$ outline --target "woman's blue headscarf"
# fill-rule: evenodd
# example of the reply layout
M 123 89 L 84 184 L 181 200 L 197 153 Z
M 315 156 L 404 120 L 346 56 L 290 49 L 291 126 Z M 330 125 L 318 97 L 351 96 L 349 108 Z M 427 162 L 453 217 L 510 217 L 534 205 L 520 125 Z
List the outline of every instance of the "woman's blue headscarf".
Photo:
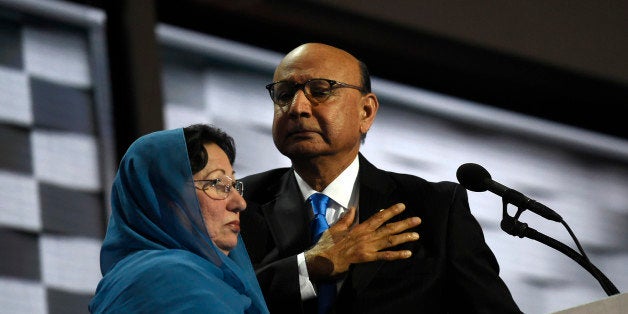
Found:
M 129 147 L 120 164 L 111 192 L 111 213 L 105 238 L 101 250 L 100 263 L 103 277 L 89 306 L 91 313 L 269 313 L 263 297 L 247 252 L 240 236 L 236 247 L 226 257 L 213 243 L 207 233 L 196 194 L 183 131 L 179 129 L 158 131 L 139 138 Z

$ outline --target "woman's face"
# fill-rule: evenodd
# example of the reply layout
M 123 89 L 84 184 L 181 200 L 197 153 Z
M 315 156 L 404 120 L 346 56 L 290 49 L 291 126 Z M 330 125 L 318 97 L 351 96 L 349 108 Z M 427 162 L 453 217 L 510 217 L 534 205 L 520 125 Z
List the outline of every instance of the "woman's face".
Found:
M 204 169 L 193 175 L 194 180 L 208 180 L 204 181 L 195 182 L 196 191 L 205 225 L 208 233 L 216 246 L 227 255 L 237 244 L 238 234 L 240 231 L 240 224 L 239 213 L 246 208 L 246 202 L 235 187 L 235 174 L 227 156 L 223 150 L 216 144 L 212 143 L 204 145 L 208 155 L 208 161 Z M 225 186 L 230 187 L 230 191 L 226 194 Z

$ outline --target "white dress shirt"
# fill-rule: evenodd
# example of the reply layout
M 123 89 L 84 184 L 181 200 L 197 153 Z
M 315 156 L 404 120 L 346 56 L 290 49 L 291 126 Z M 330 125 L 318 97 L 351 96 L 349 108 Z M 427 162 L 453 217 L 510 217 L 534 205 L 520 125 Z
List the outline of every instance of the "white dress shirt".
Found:
M 358 217 L 359 185 L 358 178 L 359 163 L 357 155 L 353 162 L 333 181 L 321 192 L 329 197 L 330 200 L 327 206 L 326 219 L 330 226 L 334 223 L 351 207 L 356 207 L 356 214 L 354 223 L 358 221 Z M 299 281 L 302 300 L 306 300 L 316 296 L 315 288 L 309 278 L 305 260 L 304 251 L 297 256 L 299 272 Z M 304 198 L 304 203 L 313 194 L 319 192 L 311 188 L 295 171 L 296 180 Z M 342 280 L 337 286 L 340 287 Z M 313 212 L 309 214 L 313 217 Z

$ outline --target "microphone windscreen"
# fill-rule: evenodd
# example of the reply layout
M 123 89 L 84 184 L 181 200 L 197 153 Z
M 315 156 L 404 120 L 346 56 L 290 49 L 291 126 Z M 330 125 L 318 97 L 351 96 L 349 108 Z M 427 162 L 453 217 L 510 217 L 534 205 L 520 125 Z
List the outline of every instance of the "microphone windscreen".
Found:
M 467 163 L 460 166 L 457 171 L 456 175 L 458 180 L 460 184 L 470 191 L 479 192 L 483 192 L 488 190 L 488 183 L 490 179 L 491 181 L 491 176 L 487 170 L 481 166 L 477 164 L 471 163 Z

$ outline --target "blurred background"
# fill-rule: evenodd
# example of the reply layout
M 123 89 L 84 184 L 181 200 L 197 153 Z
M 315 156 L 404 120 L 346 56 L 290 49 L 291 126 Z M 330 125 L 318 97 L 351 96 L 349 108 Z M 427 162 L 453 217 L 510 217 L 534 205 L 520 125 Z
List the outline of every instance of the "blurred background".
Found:
M 87 305 L 101 276 L 98 258 L 109 210 L 109 189 L 120 158 L 134 139 L 149 132 L 202 122 L 217 124 L 235 138 L 239 150 L 234 167 L 240 177 L 290 163 L 276 151 L 271 136 L 272 104 L 265 87 L 282 55 L 303 42 L 320 41 L 344 48 L 368 64 L 381 108 L 361 152 L 380 168 L 409 173 L 434 181 L 456 181 L 456 169 L 468 161 L 484 166 L 495 180 L 517 190 L 557 211 L 577 236 L 589 258 L 623 294 L 628 288 L 628 136 L 623 112 L 628 102 L 628 36 L 627 1 L 612 1 L 384 1 L 140 0 L 110 1 L 0 0 L 0 241 L 0 313 L 87 313 Z M 590 273 L 565 255 L 534 240 L 509 235 L 499 228 L 503 213 L 501 197 L 490 193 L 469 192 L 472 211 L 485 230 L 485 237 L 500 262 L 501 273 L 524 313 L 550 313 L 608 297 L 606 292 Z M 574 242 L 564 227 L 525 210 L 519 220 L 576 250 Z M 513 215 L 517 208 L 509 207 L 506 214 Z

